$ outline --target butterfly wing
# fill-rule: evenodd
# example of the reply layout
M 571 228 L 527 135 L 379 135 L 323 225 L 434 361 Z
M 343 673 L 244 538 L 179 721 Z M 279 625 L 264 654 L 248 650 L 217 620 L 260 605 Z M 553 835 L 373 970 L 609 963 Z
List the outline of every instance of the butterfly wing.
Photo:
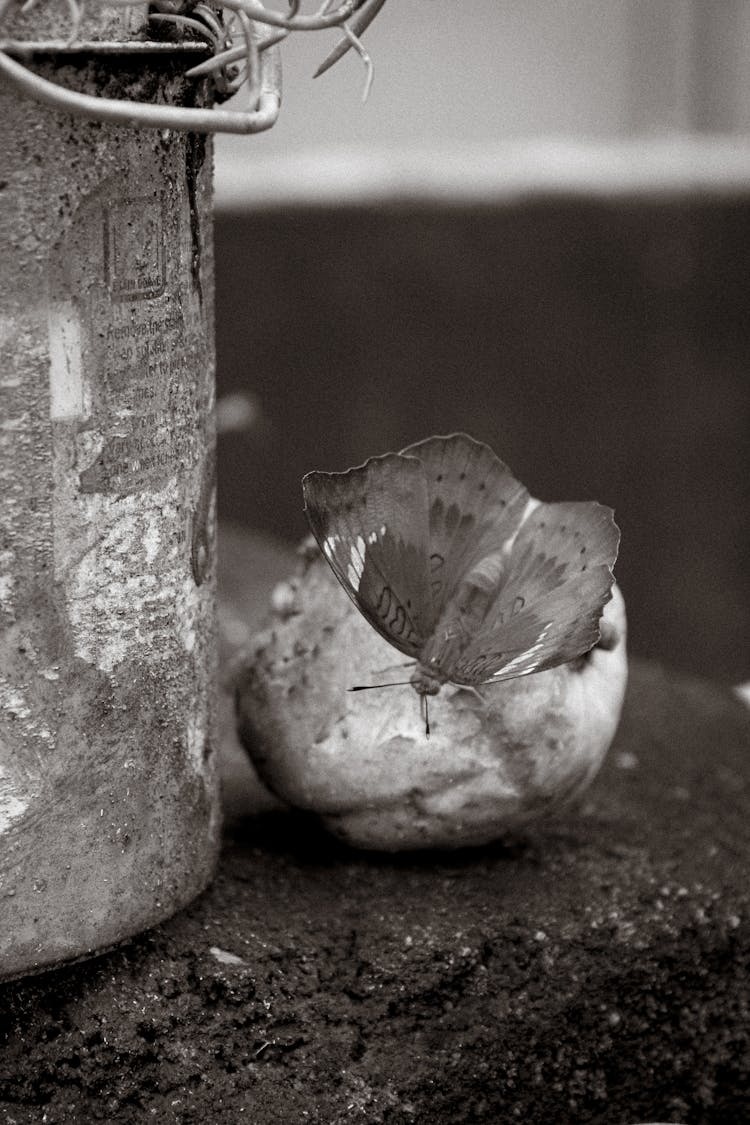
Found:
M 595 503 L 538 504 L 521 525 L 510 552 L 507 573 L 494 604 L 454 668 L 450 677 L 461 684 L 503 680 L 562 664 L 589 650 L 599 640 L 599 622 L 604 605 L 610 599 L 613 580 L 612 570 L 619 546 L 619 532 L 610 509 Z
M 371 625 L 389 642 L 406 655 L 417 657 L 431 629 L 433 618 L 428 569 L 427 495 L 424 470 L 415 458 L 386 453 L 344 473 L 311 472 L 302 479 L 306 514 L 315 538 L 342 586 Z
M 429 551 L 430 587 L 434 609 L 434 620 L 438 619 L 470 569 L 481 559 L 508 549 L 521 523 L 531 496 L 489 447 L 461 433 L 440 437 L 432 437 L 406 448 L 401 454 L 418 458 L 423 466 L 426 480 L 429 521 Z
M 488 447 L 460 433 L 419 442 L 396 454 L 385 454 L 345 473 L 310 473 L 302 481 L 308 520 L 321 549 L 345 590 L 375 629 L 396 648 L 456 683 L 473 684 L 508 679 L 564 663 L 587 651 L 598 640 L 601 611 L 610 598 L 619 534 L 609 509 L 597 504 L 539 504 Z

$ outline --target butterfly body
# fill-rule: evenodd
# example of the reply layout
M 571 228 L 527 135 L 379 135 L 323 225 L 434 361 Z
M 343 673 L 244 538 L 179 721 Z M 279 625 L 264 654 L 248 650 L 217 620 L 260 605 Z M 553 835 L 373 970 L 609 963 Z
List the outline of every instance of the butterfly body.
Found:
M 416 662 L 410 683 L 419 696 L 435 695 L 446 682 L 471 687 L 514 678 L 570 661 L 592 647 L 599 638 L 599 618 L 611 594 L 619 534 L 609 509 L 595 503 L 543 504 L 535 500 L 487 446 L 461 433 L 420 441 L 399 453 L 376 457 L 345 473 L 309 473 L 303 480 L 307 519 L 331 568 L 364 617 L 393 646 Z
M 464 666 L 464 675 L 460 674 L 461 658 L 470 647 L 475 636 L 498 594 L 503 568 L 497 565 L 497 552 L 477 567 L 474 572 L 461 582 L 457 591 L 445 607 L 432 632 L 423 647 L 411 682 L 418 694 L 437 694 L 440 686 L 447 682 L 474 684 L 477 682 L 469 667 Z
M 434 675 L 429 669 L 418 663 L 410 678 L 410 683 L 419 696 L 430 695 L 437 695 L 446 680 L 442 675 Z

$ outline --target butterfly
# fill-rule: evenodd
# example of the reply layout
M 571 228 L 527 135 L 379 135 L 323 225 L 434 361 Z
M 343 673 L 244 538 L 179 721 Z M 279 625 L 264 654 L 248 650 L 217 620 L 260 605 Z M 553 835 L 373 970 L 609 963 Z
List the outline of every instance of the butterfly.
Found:
M 535 500 L 489 447 L 461 432 L 420 441 L 396 453 L 385 453 L 343 473 L 311 472 L 302 479 L 305 509 L 311 530 L 338 580 L 368 622 L 390 644 L 416 662 L 409 683 L 422 698 L 437 694 L 446 682 L 470 688 L 500 682 L 563 664 L 589 651 L 599 640 L 599 619 L 612 591 L 619 536 L 611 509 L 595 502 L 543 503 Z

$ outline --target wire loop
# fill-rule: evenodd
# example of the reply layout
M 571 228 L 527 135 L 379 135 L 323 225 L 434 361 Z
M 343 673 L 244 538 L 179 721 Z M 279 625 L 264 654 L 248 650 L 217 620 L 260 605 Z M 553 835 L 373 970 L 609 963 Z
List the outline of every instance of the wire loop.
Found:
M 221 101 L 244 89 L 250 108 L 234 109 L 181 107 L 99 97 L 70 90 L 37 74 L 15 56 L 24 54 L 22 41 L 0 40 L 0 81 L 24 95 L 78 117 L 139 127 L 206 133 L 222 132 L 250 135 L 270 128 L 277 119 L 281 101 L 281 78 L 278 46 L 290 33 L 341 28 L 344 35 L 315 73 L 317 78 L 353 47 L 365 66 L 364 101 L 372 85 L 373 65 L 359 38 L 382 8 L 386 0 L 325 0 L 312 15 L 302 12 L 302 0 L 288 0 L 286 14 L 266 7 L 262 0 L 217 0 L 215 6 L 203 0 L 154 0 L 147 18 L 155 25 L 170 26 L 205 41 L 212 57 L 189 68 L 184 74 L 191 80 L 210 78 Z M 70 33 L 64 48 L 75 47 L 81 25 L 84 0 L 65 0 L 70 16 Z M 0 28 L 15 0 L 0 0 Z M 21 8 L 25 13 L 45 0 L 24 0 Z M 108 0 L 123 6 L 132 6 L 137 0 Z

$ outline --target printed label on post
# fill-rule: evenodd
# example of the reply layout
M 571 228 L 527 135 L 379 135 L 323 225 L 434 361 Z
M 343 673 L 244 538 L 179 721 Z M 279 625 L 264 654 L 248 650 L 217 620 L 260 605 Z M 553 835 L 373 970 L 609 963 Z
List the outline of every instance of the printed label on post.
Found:
M 206 319 L 192 269 L 196 251 L 186 182 L 175 167 L 163 168 L 164 155 L 151 154 L 152 166 L 141 159 L 136 190 L 117 176 L 108 180 L 79 208 L 69 229 L 54 251 L 50 335 L 50 405 L 55 463 L 55 576 L 64 592 L 77 655 L 106 672 L 134 659 L 147 666 L 174 659 L 197 661 L 210 600 L 202 584 L 213 557 L 213 430 L 213 375 Z
M 206 362 L 201 309 L 196 307 L 189 266 L 193 248 L 181 242 L 190 238 L 190 223 L 179 224 L 180 199 L 171 199 L 161 190 L 148 195 L 107 198 L 105 191 L 81 211 L 59 251 L 61 281 L 52 301 L 50 316 L 50 378 L 51 416 L 54 421 L 77 421 L 75 458 L 81 492 L 123 496 L 163 487 L 179 465 L 183 471 L 197 463 L 201 415 L 211 404 L 205 400 L 205 379 L 195 369 Z M 121 184 L 109 182 L 111 191 L 121 191 Z
M 151 299 L 161 295 L 166 290 L 166 253 L 164 223 L 164 199 L 142 198 L 115 200 L 108 205 L 105 212 L 105 265 L 108 288 L 113 301 Z

